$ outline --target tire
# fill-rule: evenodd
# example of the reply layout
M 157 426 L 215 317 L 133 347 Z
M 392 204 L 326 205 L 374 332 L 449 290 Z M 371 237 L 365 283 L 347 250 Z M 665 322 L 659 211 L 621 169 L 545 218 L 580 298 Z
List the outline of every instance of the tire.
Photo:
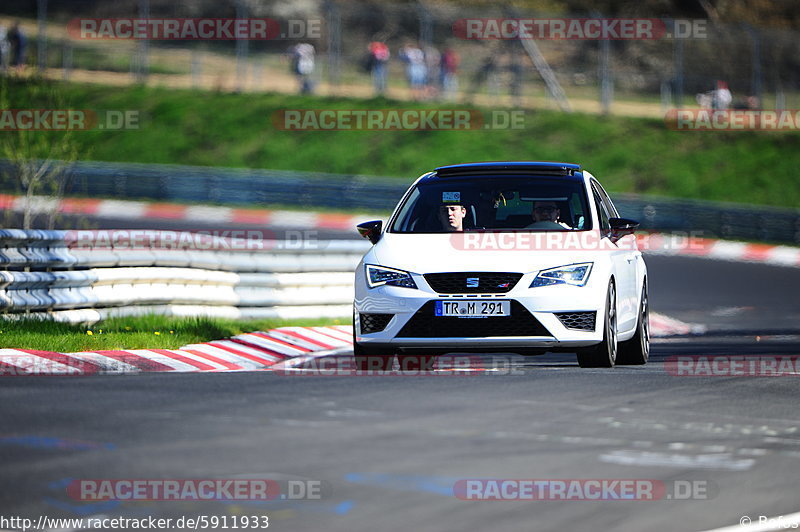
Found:
M 618 356 L 616 363 L 627 365 L 643 365 L 647 363 L 649 357 L 650 345 L 649 310 L 649 305 L 647 281 L 645 280 L 642 290 L 641 302 L 639 312 L 636 332 L 631 339 L 620 343 Z
M 390 351 L 367 348 L 355 342 L 353 346 L 356 369 L 360 371 L 391 371 L 393 366 L 394 358 L 394 353 Z
M 603 338 L 602 342 L 594 346 L 578 350 L 577 355 L 578 362 L 580 367 L 600 367 L 609 368 L 614 366 L 616 361 L 618 345 L 617 342 L 617 323 L 616 300 L 615 286 L 612 278 L 609 284 L 603 323 Z
M 394 352 L 390 350 L 365 347 L 356 341 L 355 325 L 356 321 L 354 315 L 353 328 L 353 350 L 356 369 L 360 371 L 391 371 L 393 366 L 394 358 Z

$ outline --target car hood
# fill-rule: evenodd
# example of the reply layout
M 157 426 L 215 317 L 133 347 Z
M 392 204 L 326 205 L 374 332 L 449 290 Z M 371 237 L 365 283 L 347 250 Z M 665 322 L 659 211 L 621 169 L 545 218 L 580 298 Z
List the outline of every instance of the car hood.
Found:
M 506 271 L 526 273 L 556 266 L 581 262 L 593 262 L 598 252 L 584 249 L 575 250 L 574 241 L 577 233 L 546 233 L 463 233 L 441 234 L 409 234 L 385 233 L 379 242 L 372 249 L 372 257 L 365 258 L 368 262 L 374 259 L 380 265 L 417 273 L 464 271 Z

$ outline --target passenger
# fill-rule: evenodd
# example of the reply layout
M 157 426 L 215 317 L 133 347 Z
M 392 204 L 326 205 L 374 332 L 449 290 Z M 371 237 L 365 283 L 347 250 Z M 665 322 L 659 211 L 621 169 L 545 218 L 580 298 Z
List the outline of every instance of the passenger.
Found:
M 532 215 L 534 222 L 526 227 L 530 229 L 554 229 L 558 230 L 569 229 L 573 229 L 568 225 L 558 221 L 560 214 L 560 210 L 554 201 L 536 201 L 533 206 Z

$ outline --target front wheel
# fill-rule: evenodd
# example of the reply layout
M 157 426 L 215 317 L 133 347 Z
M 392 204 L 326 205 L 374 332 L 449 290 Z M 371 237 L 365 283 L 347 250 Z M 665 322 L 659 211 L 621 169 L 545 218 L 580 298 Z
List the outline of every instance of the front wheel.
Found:
M 617 364 L 633 365 L 643 365 L 647 363 L 649 356 L 650 342 L 649 319 L 649 307 L 647 283 L 645 280 L 642 290 L 641 301 L 636 332 L 631 339 L 620 343 L 619 354 L 617 360 Z
M 606 306 L 604 315 L 603 338 L 602 342 L 594 346 L 579 349 L 577 353 L 578 362 L 580 367 L 604 367 L 609 368 L 614 366 L 617 358 L 617 321 L 615 288 L 613 280 L 610 280 L 608 288 Z

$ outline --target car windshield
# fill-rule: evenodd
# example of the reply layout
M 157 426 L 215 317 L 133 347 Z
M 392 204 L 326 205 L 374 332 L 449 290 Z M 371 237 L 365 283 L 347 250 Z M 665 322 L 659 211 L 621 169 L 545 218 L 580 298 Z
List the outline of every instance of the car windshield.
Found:
M 464 207 L 463 229 L 469 231 L 562 231 L 591 229 L 591 218 L 582 181 L 562 178 L 530 177 L 473 177 L 469 178 L 450 178 L 417 185 L 404 202 L 390 230 L 397 233 L 439 233 L 448 231 L 445 214 L 444 221 L 439 212 L 444 212 L 449 205 Z

